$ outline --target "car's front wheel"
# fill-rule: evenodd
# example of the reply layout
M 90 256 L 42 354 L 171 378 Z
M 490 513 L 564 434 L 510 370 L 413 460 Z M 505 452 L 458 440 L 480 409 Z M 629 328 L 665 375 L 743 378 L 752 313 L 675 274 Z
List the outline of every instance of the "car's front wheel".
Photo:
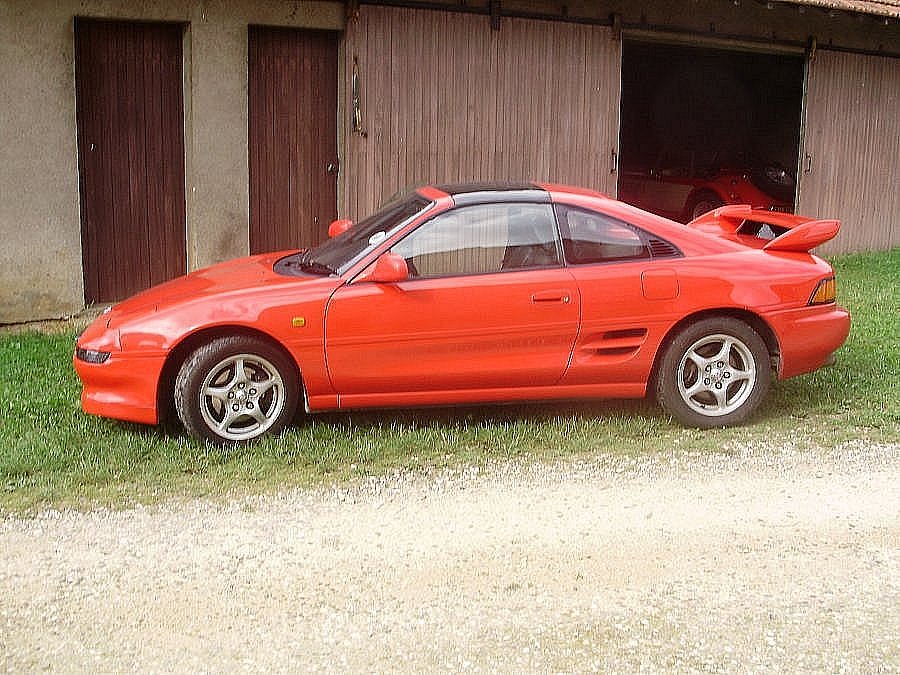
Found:
M 768 390 L 772 376 L 768 350 L 762 338 L 748 324 L 733 318 L 722 317 L 701 320 L 678 333 L 668 346 L 659 365 L 656 382 L 658 400 L 665 410 L 685 425 L 701 428 L 723 427 L 743 423 L 756 409 Z
M 247 337 L 222 337 L 197 348 L 182 364 L 175 382 L 175 405 L 177 413 L 188 432 L 196 438 L 219 444 L 247 442 L 281 430 L 289 424 L 295 415 L 299 394 L 299 385 L 295 370 L 287 358 L 278 350 L 263 340 Z

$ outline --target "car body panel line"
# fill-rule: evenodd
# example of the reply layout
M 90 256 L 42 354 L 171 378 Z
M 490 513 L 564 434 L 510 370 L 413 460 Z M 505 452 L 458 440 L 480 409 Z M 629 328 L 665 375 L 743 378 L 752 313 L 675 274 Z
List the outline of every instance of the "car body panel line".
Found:
M 384 408 L 402 406 L 421 406 L 466 405 L 482 403 L 500 403 L 512 401 L 520 402 L 550 400 L 601 399 L 626 399 L 643 397 L 646 392 L 646 383 L 628 383 L 569 385 L 553 385 L 534 387 L 488 388 L 402 392 L 390 392 L 342 395 L 339 402 L 341 411 L 357 408 Z M 324 407 L 320 410 L 334 409 Z M 317 399 L 316 404 L 323 403 Z

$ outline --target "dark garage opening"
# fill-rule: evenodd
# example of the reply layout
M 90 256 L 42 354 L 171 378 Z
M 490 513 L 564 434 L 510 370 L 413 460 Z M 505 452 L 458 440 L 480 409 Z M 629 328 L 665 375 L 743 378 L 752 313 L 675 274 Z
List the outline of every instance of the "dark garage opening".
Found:
M 620 147 L 618 199 L 677 220 L 686 221 L 702 212 L 726 203 L 750 203 L 755 207 L 788 211 L 793 209 L 799 149 L 805 59 L 799 54 L 772 54 L 631 41 L 626 41 L 623 47 Z

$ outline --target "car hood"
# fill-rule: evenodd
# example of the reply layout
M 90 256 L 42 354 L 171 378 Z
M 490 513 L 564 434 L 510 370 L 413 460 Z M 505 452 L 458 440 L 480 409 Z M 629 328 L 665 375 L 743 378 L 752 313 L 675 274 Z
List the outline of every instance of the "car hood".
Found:
M 107 327 L 113 327 L 136 315 L 151 313 L 170 306 L 240 291 L 288 283 L 294 284 L 323 279 L 319 276 L 309 275 L 286 277 L 273 272 L 273 267 L 278 260 L 297 251 L 286 251 L 237 259 L 214 265 L 157 285 L 113 306 L 108 313 Z

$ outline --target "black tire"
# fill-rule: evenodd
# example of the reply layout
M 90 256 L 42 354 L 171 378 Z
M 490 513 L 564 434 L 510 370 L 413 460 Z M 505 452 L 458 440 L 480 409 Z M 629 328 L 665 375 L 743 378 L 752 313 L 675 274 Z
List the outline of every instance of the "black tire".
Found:
M 245 443 L 282 430 L 293 420 L 298 405 L 299 385 L 296 369 L 283 353 L 265 341 L 255 338 L 234 336 L 216 339 L 196 349 L 183 363 L 176 378 L 174 395 L 176 411 L 188 433 L 198 439 L 219 445 Z
M 772 376 L 769 354 L 765 343 L 755 330 L 742 321 L 728 317 L 707 318 L 687 327 L 677 334 L 665 350 L 656 374 L 656 392 L 658 401 L 666 411 L 683 424 L 691 427 L 708 428 L 738 425 L 744 422 L 751 416 L 765 396 L 771 384 Z
M 720 197 L 712 192 L 701 192 L 692 200 L 687 212 L 687 221 L 693 220 L 710 211 L 725 204 Z

